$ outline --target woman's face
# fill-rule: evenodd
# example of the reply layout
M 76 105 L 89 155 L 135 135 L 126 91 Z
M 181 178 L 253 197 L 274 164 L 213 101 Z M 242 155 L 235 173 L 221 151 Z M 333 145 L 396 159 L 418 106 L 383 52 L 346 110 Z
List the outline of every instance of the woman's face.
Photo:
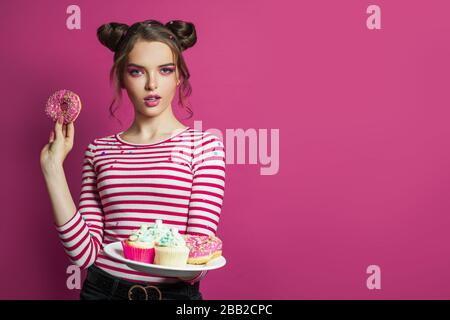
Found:
M 172 52 L 169 46 L 161 42 L 151 41 L 153 42 L 139 40 L 135 44 L 133 49 L 129 54 L 127 63 L 125 69 L 125 74 L 123 78 L 125 88 L 129 97 L 133 104 L 136 112 L 144 115 L 153 117 L 161 113 L 168 108 L 171 108 L 171 102 L 176 92 L 178 78 L 178 74 Z M 155 106 L 147 106 L 145 99 L 149 94 L 156 94 L 160 96 L 159 103 Z

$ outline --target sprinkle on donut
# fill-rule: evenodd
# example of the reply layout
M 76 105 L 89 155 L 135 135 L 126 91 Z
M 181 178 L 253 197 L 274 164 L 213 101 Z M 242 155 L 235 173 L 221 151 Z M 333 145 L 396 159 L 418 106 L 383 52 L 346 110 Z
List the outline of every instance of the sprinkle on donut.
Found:
M 45 114 L 55 122 L 56 122 L 61 115 L 63 116 L 64 120 L 64 124 L 75 121 L 79 114 L 81 110 L 82 106 L 79 96 L 75 93 L 66 89 L 62 89 L 64 90 L 59 90 L 52 94 L 48 99 L 45 108 Z
M 217 257 L 221 255 L 222 246 L 222 242 L 219 238 L 215 236 L 195 235 L 185 235 L 186 245 L 189 247 L 190 251 L 188 260 L 188 264 L 204 264 L 208 262 L 213 258 Z

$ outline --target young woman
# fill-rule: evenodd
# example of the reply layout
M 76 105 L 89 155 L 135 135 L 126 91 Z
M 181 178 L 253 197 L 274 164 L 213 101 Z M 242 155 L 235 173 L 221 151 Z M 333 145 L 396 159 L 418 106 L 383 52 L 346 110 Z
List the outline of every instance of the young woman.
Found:
M 109 23 L 101 26 L 97 31 L 98 41 L 114 52 L 114 62 L 110 75 L 116 89 L 116 96 L 110 108 L 121 94 L 121 89 L 125 89 L 134 107 L 135 118 L 127 131 L 95 139 L 85 148 L 79 208 L 74 205 L 65 177 L 63 162 L 73 146 L 74 136 L 74 123 L 64 125 L 56 121 L 48 142 L 41 151 L 40 162 L 52 205 L 56 230 L 71 262 L 83 269 L 89 270 L 80 295 L 80 299 L 203 299 L 198 285 L 207 272 L 200 273 L 191 279 L 158 276 L 137 271 L 103 253 L 103 247 L 110 243 L 126 239 L 133 229 L 137 229 L 143 223 L 152 223 L 159 219 L 169 226 L 178 228 L 181 234 L 194 234 L 209 235 L 216 234 L 223 201 L 225 182 L 225 154 L 223 144 L 217 136 L 185 126 L 174 116 L 171 104 L 176 91 L 180 90 L 180 102 L 184 107 L 186 97 L 190 94 L 189 73 L 181 53 L 196 43 L 195 27 L 192 23 L 176 20 L 163 24 L 155 19 L 128 25 L 117 23 Z

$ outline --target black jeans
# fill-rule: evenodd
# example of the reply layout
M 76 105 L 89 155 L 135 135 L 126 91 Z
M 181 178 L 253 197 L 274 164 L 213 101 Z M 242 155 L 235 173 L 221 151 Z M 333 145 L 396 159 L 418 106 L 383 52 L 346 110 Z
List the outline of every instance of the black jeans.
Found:
M 83 284 L 80 294 L 80 300 L 203 300 L 202 294 L 199 290 L 200 281 L 196 282 L 192 285 L 184 282 L 173 284 L 159 284 L 151 285 L 143 283 L 130 282 L 113 276 L 93 264 L 89 267 L 87 276 Z

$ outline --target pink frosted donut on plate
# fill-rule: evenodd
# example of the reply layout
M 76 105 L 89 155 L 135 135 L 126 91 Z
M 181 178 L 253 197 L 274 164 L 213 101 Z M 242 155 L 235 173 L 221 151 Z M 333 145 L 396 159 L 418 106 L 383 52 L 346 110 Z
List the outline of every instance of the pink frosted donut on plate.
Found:
M 204 264 L 208 263 L 212 259 L 221 256 L 222 252 L 222 242 L 219 238 L 215 236 L 195 235 L 185 235 L 185 240 L 186 244 L 190 251 L 187 263 L 190 264 Z
M 77 94 L 67 89 L 62 89 L 64 90 L 59 90 L 52 94 L 48 99 L 45 108 L 45 114 L 55 122 L 56 122 L 61 114 L 64 118 L 64 125 L 70 122 L 74 122 L 80 113 L 82 106 L 80 98 Z

